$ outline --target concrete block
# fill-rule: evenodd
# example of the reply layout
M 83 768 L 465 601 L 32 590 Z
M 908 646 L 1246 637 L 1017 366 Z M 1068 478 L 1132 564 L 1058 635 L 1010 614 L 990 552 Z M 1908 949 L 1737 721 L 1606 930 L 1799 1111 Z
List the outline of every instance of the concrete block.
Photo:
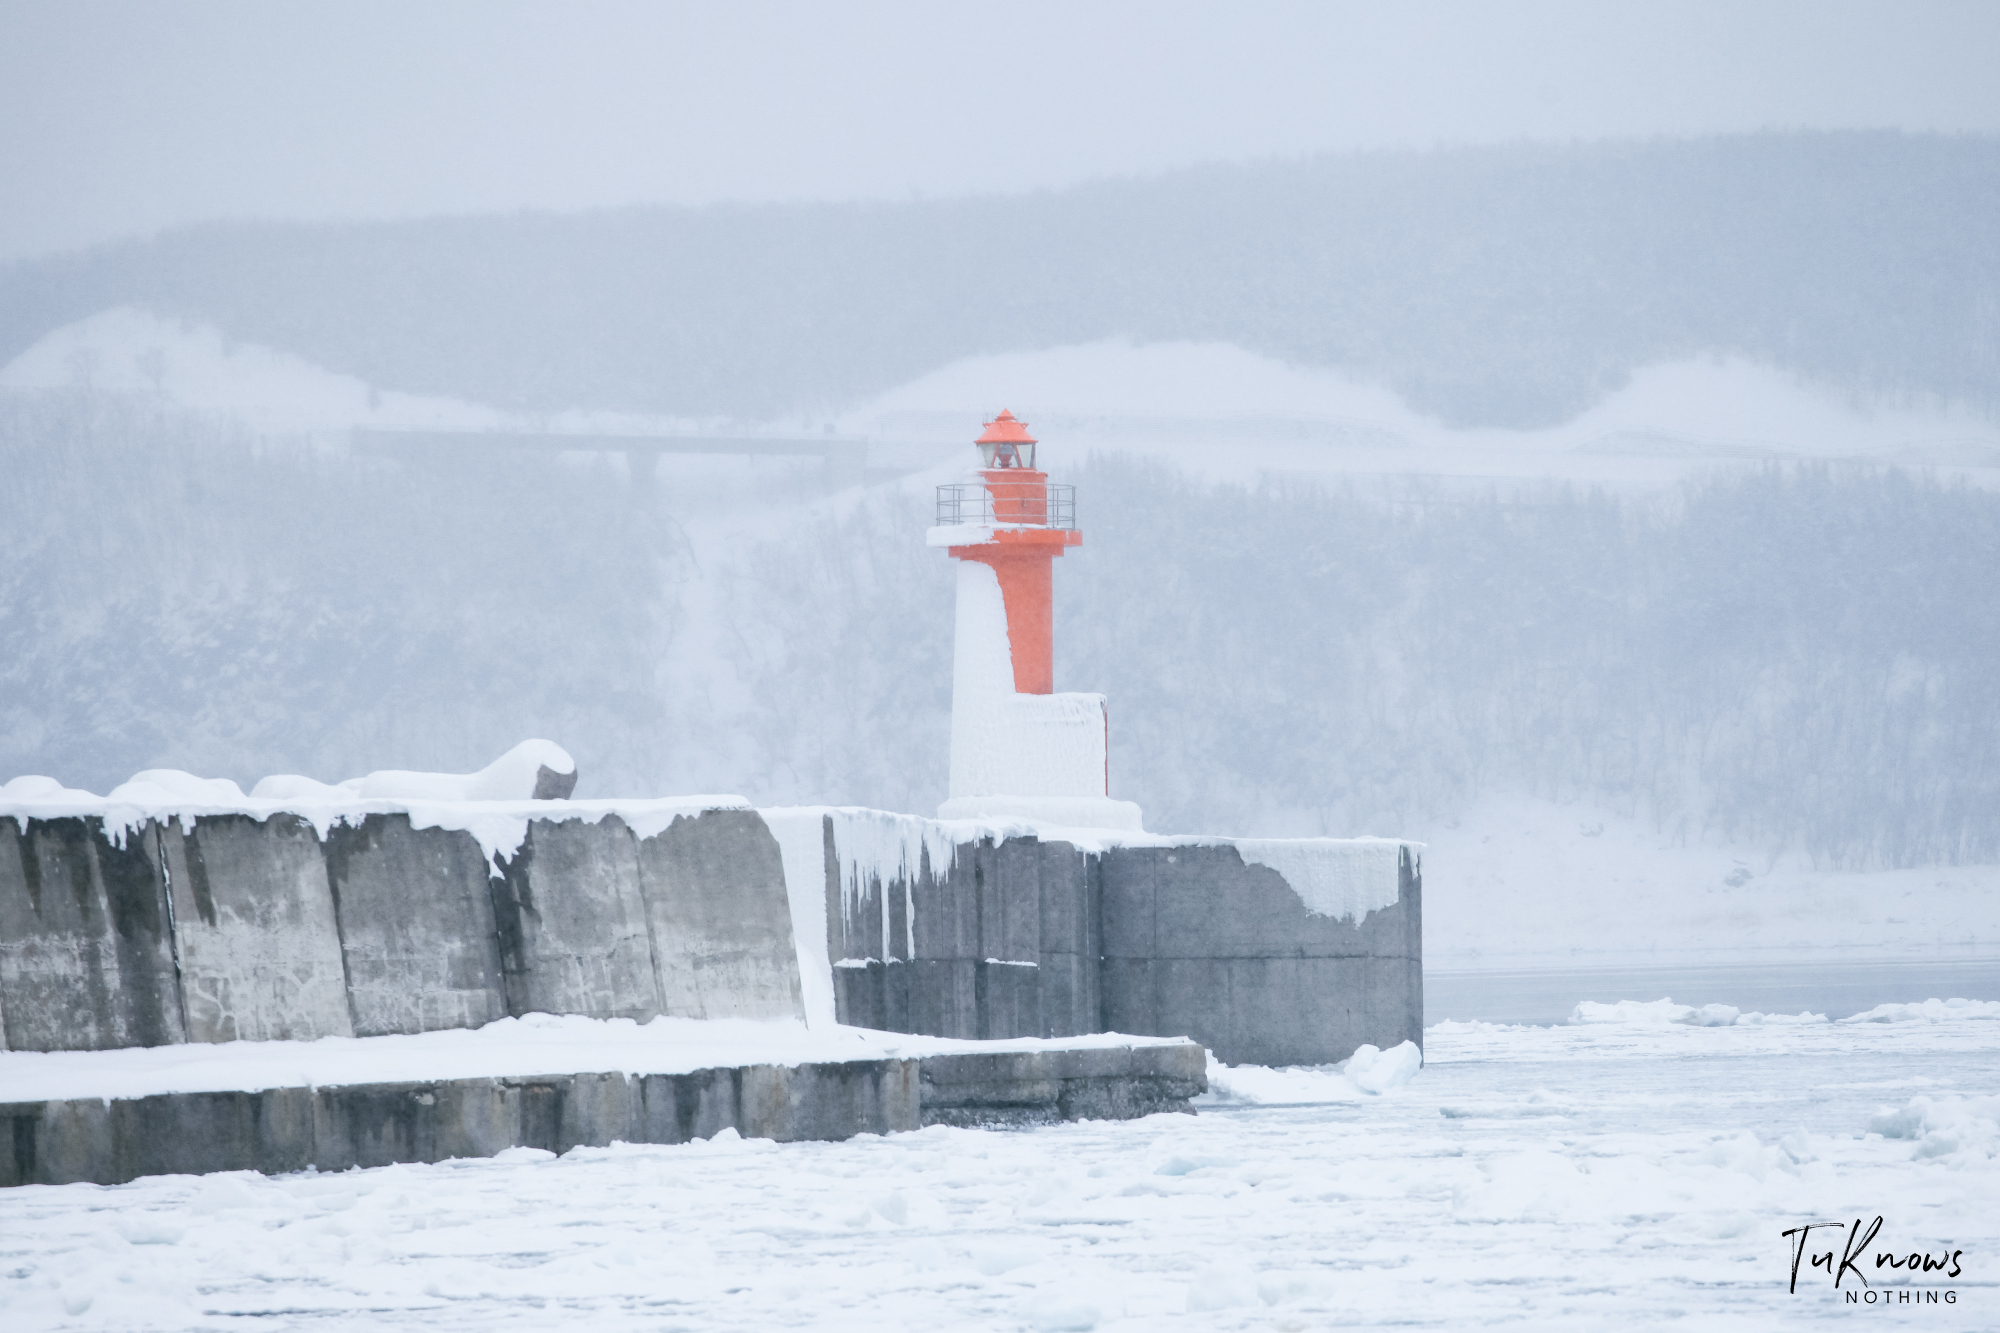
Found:
M 559 1109 L 555 1151 L 564 1152 L 575 1146 L 603 1147 L 615 1142 L 640 1142 L 640 1106 L 643 1094 L 639 1082 L 625 1073 L 580 1073 L 569 1078 Z
M 355 1035 L 364 1036 L 476 1027 L 508 1015 L 485 855 L 470 833 L 439 828 L 413 829 L 405 814 L 371 814 L 357 827 L 335 825 L 323 845 L 328 881 L 335 902 Z
M 4 1124 L 4 1139 L 0 1139 L 0 1186 L 86 1182 L 115 1183 L 124 1178 L 117 1176 L 117 1144 L 113 1129 L 110 1105 L 99 1099 L 0 1104 L 0 1124 Z
M 1037 975 L 1041 1030 L 1034 1035 L 1054 1037 L 1081 1035 L 1105 1030 L 1102 1022 L 1099 989 L 1100 960 L 1096 957 L 1069 953 L 1043 953 Z
M 189 1041 L 312 1039 L 353 1035 L 338 927 L 318 836 L 311 825 L 292 815 L 274 815 L 261 822 L 245 815 L 201 816 L 190 834 L 174 819 L 161 826 Z
M 669 828 L 636 844 L 638 871 L 660 983 L 662 1013 L 694 1019 L 804 1017 L 798 964 L 779 845 L 760 816 L 750 810 L 717 810 L 674 819 Z
M 914 953 L 915 960 L 971 960 L 981 957 L 977 892 L 983 885 L 982 844 L 960 844 L 956 850 L 955 865 L 939 873 L 934 870 L 912 886 Z
M 905 1031 L 957 1038 L 975 1038 L 980 1035 L 978 989 L 979 960 L 971 957 L 934 959 L 921 958 L 903 965 L 907 970 L 908 1016 Z
M 660 1013 L 660 994 L 635 841 L 629 828 L 612 815 L 598 822 L 533 820 L 518 854 L 504 866 L 504 879 L 492 881 L 495 922 L 509 1014 L 543 1012 L 646 1021 Z
M 981 899 L 981 957 L 1030 962 L 1039 959 L 1043 929 L 1043 881 L 1044 845 L 1032 838 L 1009 838 L 993 849 Z
M 737 1125 L 740 1118 L 740 1076 L 734 1069 L 710 1069 L 675 1075 L 648 1075 L 643 1078 L 638 1114 L 640 1142 L 672 1144 L 710 1138 L 722 1129 Z
M 439 1134 L 436 1144 L 439 1160 L 492 1156 L 520 1142 L 520 1099 L 517 1091 L 498 1079 L 469 1079 L 444 1082 L 437 1087 Z
M 1171 1046 L 1098 1048 L 1007 1053 L 975 1053 L 925 1058 L 921 1072 L 921 1113 L 924 1123 L 963 1126 L 1025 1126 L 1080 1119 L 1127 1119 L 1162 1112 L 1188 1112 L 1190 1099 L 1206 1090 L 1206 1053 L 1197 1044 L 1179 1043 Z
M 974 965 L 975 997 L 978 1026 L 977 1036 L 984 1039 L 1045 1036 L 1040 1006 L 1042 987 L 1039 963 L 981 959 Z
M 1161 1113 L 1191 1113 L 1190 1099 L 1206 1089 L 1205 1077 L 1199 1084 L 1185 1080 L 1124 1077 L 1068 1080 L 1063 1083 L 1057 1106 L 1057 1118 L 1065 1121 L 1134 1119 Z
M 882 959 L 890 952 L 885 921 L 886 903 L 896 885 L 886 885 L 877 877 L 868 874 L 849 881 L 837 859 L 830 867 L 827 885 L 827 913 L 829 958 L 855 960 Z
M 1312 915 L 1275 870 L 1244 864 L 1233 847 L 1113 848 L 1102 856 L 1102 914 L 1105 949 L 1100 975 L 1104 1029 L 1148 1035 L 1193 1037 L 1227 1063 L 1318 1064 L 1343 1060 L 1364 1042 L 1385 1048 L 1422 1037 L 1421 964 L 1421 876 L 1408 848 L 1399 855 L 1398 899 L 1358 921 Z
M 750 1066 L 741 1071 L 741 1132 L 750 1137 L 767 1137 L 781 1142 L 844 1139 L 860 1133 L 882 1134 L 921 1127 L 917 1060 L 877 1060 L 804 1064 L 796 1066 Z
M 111 846 L 97 817 L 27 821 L 0 816 L 0 1032 L 5 1049 L 29 1051 L 84 1050 L 169 1044 L 186 1040 L 165 899 L 152 832 L 127 838 L 124 848 Z
M 322 1087 L 313 1091 L 314 1163 L 322 1172 L 439 1159 L 451 1155 L 440 1142 L 443 1117 L 439 1109 L 437 1083 L 400 1083 Z
M 119 1181 L 164 1174 L 197 1174 L 221 1170 L 252 1169 L 269 1173 L 301 1170 L 315 1161 L 311 1091 L 300 1087 L 248 1092 L 218 1092 L 174 1094 L 110 1102 L 116 1152 L 112 1173 Z
M 850 959 L 833 969 L 837 1018 L 841 1023 L 887 1031 L 912 1032 L 911 994 L 914 965 L 898 960 L 872 960 L 858 965 Z

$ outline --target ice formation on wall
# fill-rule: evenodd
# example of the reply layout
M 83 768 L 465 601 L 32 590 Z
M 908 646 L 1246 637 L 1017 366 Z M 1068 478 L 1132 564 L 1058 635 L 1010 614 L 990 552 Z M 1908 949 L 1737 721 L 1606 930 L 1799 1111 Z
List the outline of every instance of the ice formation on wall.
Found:
M 779 845 L 799 967 L 803 1014 L 810 1029 L 829 1030 L 838 1024 L 828 945 L 825 820 L 827 812 L 822 806 L 766 809 L 759 812 Z
M 956 863 L 957 838 L 941 823 L 920 817 L 859 808 L 832 810 L 843 915 L 849 922 L 869 894 L 871 885 L 882 886 L 877 898 L 881 915 L 881 936 L 892 957 L 913 958 L 916 909 L 911 890 L 927 866 L 936 877 L 946 875 Z M 900 882 L 903 886 L 906 928 L 902 940 L 892 938 L 890 889 Z

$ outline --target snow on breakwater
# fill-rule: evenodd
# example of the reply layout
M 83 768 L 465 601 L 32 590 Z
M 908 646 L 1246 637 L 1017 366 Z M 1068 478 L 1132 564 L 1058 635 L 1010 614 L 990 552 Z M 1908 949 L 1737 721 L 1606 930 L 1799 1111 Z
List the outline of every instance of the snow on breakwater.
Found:
M 1410 846 L 1415 869 L 1420 873 L 1421 846 L 1377 837 L 1345 840 L 1319 839 L 1229 839 L 1246 864 L 1265 866 L 1277 872 L 1301 899 L 1312 915 L 1363 921 L 1370 912 L 1393 905 L 1399 897 L 1401 851 Z
M 197 818 L 240 814 L 261 821 L 276 815 L 292 815 L 310 825 L 323 842 L 336 825 L 358 826 L 371 814 L 405 814 L 414 828 L 468 832 L 478 843 L 492 871 L 518 855 L 532 819 L 594 823 L 615 815 L 641 840 L 659 834 L 676 819 L 714 810 L 751 808 L 743 796 L 719 794 L 640 799 L 544 800 L 532 798 L 539 769 L 573 775 L 575 762 L 553 742 L 529 740 L 474 774 L 428 774 L 386 770 L 333 785 L 294 775 L 265 778 L 247 796 L 233 780 L 200 777 L 173 769 L 144 770 L 105 796 L 65 787 L 52 778 L 25 775 L 0 786 L 0 815 L 25 819 L 98 818 L 111 845 L 120 847 L 147 824 L 178 820 L 184 832 L 192 832 Z
M 181 1092 L 229 1091 L 578 1073 L 678 1074 L 706 1068 L 919 1058 L 938 1055 L 1176 1045 L 1186 1039 L 1102 1034 L 1068 1038 L 974 1041 L 895 1033 L 836 1025 L 814 1028 L 798 1020 L 696 1019 L 660 1015 L 646 1022 L 533 1012 L 468 1029 L 363 1037 L 326 1037 L 315 1040 L 238 1041 L 71 1052 L 0 1052 L 0 1102 L 130 1098 Z

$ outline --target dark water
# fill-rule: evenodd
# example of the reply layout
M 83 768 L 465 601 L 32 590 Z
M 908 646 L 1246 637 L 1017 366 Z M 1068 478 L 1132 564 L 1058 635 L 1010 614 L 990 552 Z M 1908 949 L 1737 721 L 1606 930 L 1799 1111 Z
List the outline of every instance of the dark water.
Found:
M 1838 964 L 1802 963 L 1700 967 L 1632 968 L 1475 972 L 1427 971 L 1425 978 L 1425 1024 L 1447 1019 L 1536 1024 L 1564 1023 L 1579 1001 L 1655 1000 L 1666 997 L 1685 1004 L 1727 1003 L 1746 1011 L 1796 1013 L 1806 1009 L 1836 1019 L 1886 1003 L 1916 1002 L 1931 998 L 2000 999 L 2000 960 Z

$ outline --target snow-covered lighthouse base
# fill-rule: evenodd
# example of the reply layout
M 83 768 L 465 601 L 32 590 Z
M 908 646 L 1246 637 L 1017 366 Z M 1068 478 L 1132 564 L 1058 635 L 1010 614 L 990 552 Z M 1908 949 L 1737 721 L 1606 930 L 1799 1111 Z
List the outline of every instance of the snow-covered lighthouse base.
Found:
M 1108 797 L 1108 720 L 1105 696 L 1093 693 L 1016 693 L 1007 610 L 998 577 L 991 566 L 976 560 L 960 560 L 958 567 L 949 799 L 939 807 L 939 819 L 1018 819 L 1063 826 L 1141 832 L 1140 806 Z

